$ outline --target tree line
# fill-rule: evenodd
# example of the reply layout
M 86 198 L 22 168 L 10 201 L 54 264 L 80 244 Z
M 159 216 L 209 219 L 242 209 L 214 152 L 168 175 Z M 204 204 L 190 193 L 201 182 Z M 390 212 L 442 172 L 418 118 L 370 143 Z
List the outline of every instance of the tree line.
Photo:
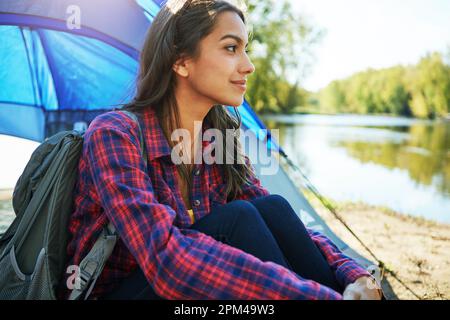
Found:
M 403 66 L 401 65 L 379 70 L 370 69 L 353 75 L 346 79 L 333 81 L 316 95 L 310 99 L 311 104 L 316 106 L 319 112 L 334 113 L 381 114 L 387 114 L 430 119 L 447 116 L 449 112 L 450 100 L 450 65 L 442 53 L 432 52 L 423 57 L 416 65 Z

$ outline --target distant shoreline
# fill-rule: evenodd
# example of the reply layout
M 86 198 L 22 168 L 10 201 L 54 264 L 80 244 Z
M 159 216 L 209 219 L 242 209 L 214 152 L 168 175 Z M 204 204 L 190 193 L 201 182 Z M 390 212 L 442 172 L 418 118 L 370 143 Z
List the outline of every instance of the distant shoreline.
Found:
M 264 118 L 265 117 L 287 116 L 298 115 L 312 115 L 335 116 L 365 116 L 381 117 L 400 118 L 413 120 L 424 121 L 450 121 L 450 113 L 446 116 L 442 116 L 429 119 L 430 118 L 424 118 L 410 117 L 402 115 L 396 115 L 388 113 L 370 114 L 346 113 L 329 113 L 325 112 L 303 111 L 297 111 L 299 112 L 285 113 L 261 113 L 260 116 Z

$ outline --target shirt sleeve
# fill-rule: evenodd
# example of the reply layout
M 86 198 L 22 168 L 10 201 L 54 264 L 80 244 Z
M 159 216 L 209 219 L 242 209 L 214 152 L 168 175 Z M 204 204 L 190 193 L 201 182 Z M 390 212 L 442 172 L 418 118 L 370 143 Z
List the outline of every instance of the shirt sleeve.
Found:
M 308 228 L 307 229 L 309 234 L 313 241 L 322 253 L 335 274 L 338 283 L 345 288 L 348 285 L 352 283 L 357 279 L 363 276 L 370 276 L 370 273 L 355 261 L 346 255 L 327 237 L 321 233 Z
M 84 140 L 87 160 L 95 187 L 100 197 L 101 205 L 107 217 L 117 229 L 118 234 L 143 271 L 149 283 L 158 295 L 166 299 L 328 299 L 342 299 L 340 294 L 313 281 L 303 279 L 290 270 L 272 262 L 263 262 L 257 258 L 238 249 L 222 243 L 196 230 L 174 227 L 176 212 L 169 206 L 158 203 L 154 196 L 153 187 L 140 154 L 138 138 L 135 129 L 103 126 L 86 132 Z

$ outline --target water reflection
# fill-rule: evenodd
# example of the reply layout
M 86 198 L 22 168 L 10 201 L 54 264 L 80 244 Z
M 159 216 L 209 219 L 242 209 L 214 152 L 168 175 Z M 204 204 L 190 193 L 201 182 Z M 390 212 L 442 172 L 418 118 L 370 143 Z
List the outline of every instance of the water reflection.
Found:
M 288 154 L 301 166 L 312 181 L 326 195 L 337 200 L 363 201 L 370 204 L 386 206 L 398 211 L 422 216 L 441 221 L 450 222 L 450 160 L 450 123 L 422 121 L 399 118 L 355 116 L 300 116 L 280 117 L 263 118 L 269 128 L 280 128 L 280 142 Z
M 448 148 L 449 126 L 442 123 L 432 125 L 415 124 L 409 128 L 407 139 L 401 143 L 397 143 L 387 140 L 383 142 L 375 143 L 368 141 L 339 141 L 336 146 L 345 148 L 350 155 L 363 163 L 372 162 L 379 164 L 391 169 L 399 168 L 407 170 L 411 179 L 421 184 L 428 185 L 435 185 L 440 192 L 449 195 L 449 178 L 450 166 Z

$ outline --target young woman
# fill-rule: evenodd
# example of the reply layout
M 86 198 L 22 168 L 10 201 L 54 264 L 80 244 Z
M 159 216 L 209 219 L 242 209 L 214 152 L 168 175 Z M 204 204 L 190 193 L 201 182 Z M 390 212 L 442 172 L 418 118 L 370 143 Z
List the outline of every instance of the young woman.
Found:
M 239 9 L 227 2 L 210 0 L 183 1 L 169 1 L 153 21 L 143 48 L 136 97 L 124 108 L 140 114 L 148 156 L 147 163 L 141 158 L 137 125 L 121 111 L 111 111 L 96 117 L 86 132 L 76 191 L 76 209 L 71 218 L 69 229 L 73 237 L 68 247 L 69 265 L 77 265 L 90 249 L 104 226 L 111 220 L 117 230 L 119 239 L 90 298 L 108 299 L 269 299 L 380 299 L 379 292 L 367 285 L 371 280 L 368 272 L 341 252 L 323 235 L 306 229 L 288 202 L 282 196 L 270 195 L 255 176 L 248 158 L 243 155 L 236 136 L 231 151 L 236 157 L 234 164 L 225 164 L 217 159 L 213 164 L 193 164 L 194 155 L 209 147 L 213 142 L 202 143 L 197 149 L 184 141 L 184 155 L 189 155 L 190 163 L 175 164 L 172 156 L 176 144 L 171 138 L 173 130 L 184 129 L 194 138 L 210 127 L 225 133 L 225 129 L 239 129 L 240 121 L 229 115 L 224 106 L 242 105 L 247 79 L 255 70 L 246 52 L 248 39 L 244 15 Z M 202 130 L 195 132 L 195 121 L 201 122 Z M 222 146 L 223 150 L 227 150 L 225 138 Z

